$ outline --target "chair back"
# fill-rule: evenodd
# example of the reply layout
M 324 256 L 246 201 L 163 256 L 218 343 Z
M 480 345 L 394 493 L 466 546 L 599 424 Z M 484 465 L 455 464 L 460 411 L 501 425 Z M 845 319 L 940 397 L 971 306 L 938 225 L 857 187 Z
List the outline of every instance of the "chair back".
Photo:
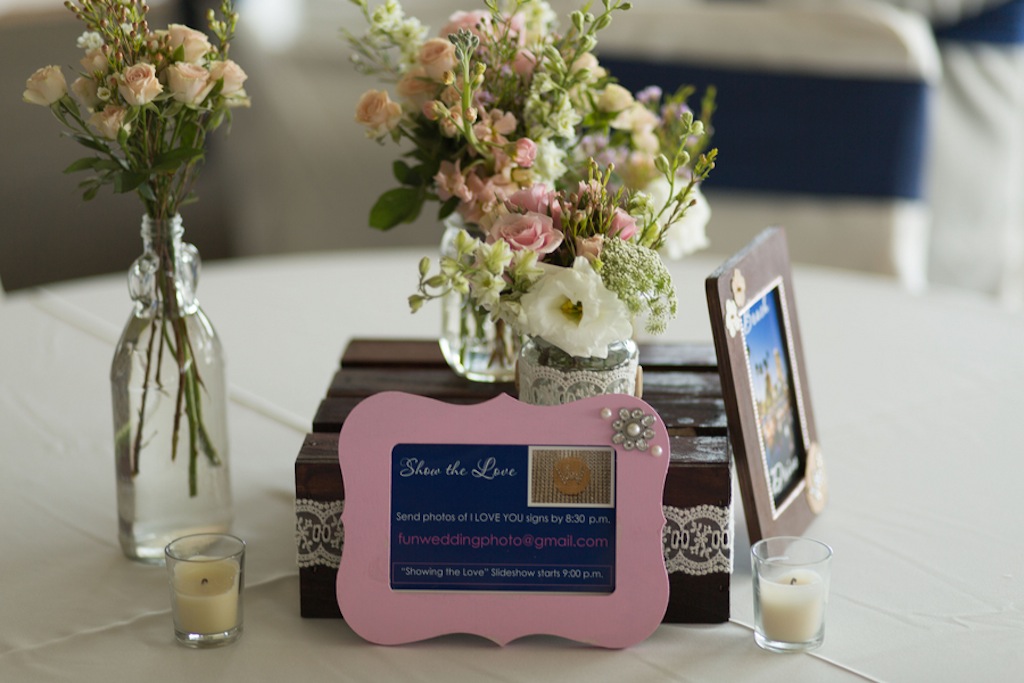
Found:
M 790 2 L 732 3 L 683 3 L 667 5 L 638 5 L 602 34 L 599 59 L 631 91 L 653 84 L 671 92 L 682 84 L 717 87 L 717 109 L 713 118 L 713 145 L 719 149 L 719 164 L 703 188 L 713 208 L 708 238 L 714 251 L 734 252 L 770 223 L 786 227 L 794 260 L 897 275 L 911 289 L 924 286 L 929 214 L 924 197 L 931 96 L 940 76 L 939 57 L 928 25 L 919 17 L 871 1 L 812 7 Z

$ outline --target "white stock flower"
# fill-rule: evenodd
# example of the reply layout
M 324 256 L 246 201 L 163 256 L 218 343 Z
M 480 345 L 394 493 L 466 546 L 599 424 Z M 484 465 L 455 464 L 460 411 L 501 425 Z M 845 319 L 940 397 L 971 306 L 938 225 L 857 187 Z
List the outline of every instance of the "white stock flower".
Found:
M 535 183 L 540 183 L 553 186 L 556 180 L 562 177 L 568 169 L 564 162 L 567 153 L 550 139 L 542 139 L 537 141 L 537 151 L 534 163 L 531 169 Z
M 84 31 L 76 41 L 76 47 L 88 50 L 101 48 L 104 43 L 100 33 L 93 31 Z
M 633 330 L 628 309 L 613 292 L 605 287 L 600 276 L 585 257 L 578 257 L 571 268 L 548 266 L 545 273 L 530 291 L 523 295 L 521 302 L 526 321 L 522 331 L 528 335 L 539 336 L 572 356 L 606 358 L 609 344 L 630 338 Z
M 706 233 L 706 228 L 711 216 L 711 207 L 698 187 L 693 187 L 690 197 L 694 203 L 688 207 L 681 219 L 666 227 L 664 241 L 661 252 L 670 259 L 677 260 L 707 247 L 709 243 Z M 651 197 L 655 210 L 659 210 L 669 199 L 669 182 L 660 175 L 645 188 Z M 678 192 L 681 186 L 677 184 L 676 189 Z

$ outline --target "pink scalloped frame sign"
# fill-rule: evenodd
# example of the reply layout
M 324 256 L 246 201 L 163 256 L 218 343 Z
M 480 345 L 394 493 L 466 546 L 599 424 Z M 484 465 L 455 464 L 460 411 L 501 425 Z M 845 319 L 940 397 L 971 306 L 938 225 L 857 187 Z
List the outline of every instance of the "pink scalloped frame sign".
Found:
M 399 645 L 454 633 L 476 634 L 503 645 L 526 635 L 547 634 L 606 648 L 625 648 L 644 640 L 659 626 L 667 607 L 669 588 L 662 547 L 662 496 L 669 459 L 669 439 L 663 422 L 647 403 L 628 395 L 605 395 L 561 406 L 537 407 L 504 395 L 476 405 L 455 405 L 400 392 L 383 392 L 361 402 L 346 419 L 339 438 L 339 460 L 345 484 L 344 547 L 337 577 L 337 600 L 345 620 L 358 635 L 375 644 Z

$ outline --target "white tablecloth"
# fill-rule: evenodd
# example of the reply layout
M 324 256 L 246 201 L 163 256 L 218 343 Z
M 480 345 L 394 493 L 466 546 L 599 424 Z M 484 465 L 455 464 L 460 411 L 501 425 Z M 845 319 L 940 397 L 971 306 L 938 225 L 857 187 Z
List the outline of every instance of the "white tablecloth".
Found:
M 807 533 L 834 546 L 835 557 L 825 645 L 810 655 L 772 655 L 753 644 L 750 572 L 742 517 L 739 513 L 731 596 L 732 622 L 711 626 L 661 625 L 649 640 L 624 651 L 602 651 L 550 637 L 530 637 L 501 648 L 475 636 L 449 636 L 409 646 L 383 647 L 366 644 L 341 621 L 301 619 L 294 533 L 294 459 L 346 341 L 355 336 L 432 337 L 439 321 L 436 308 L 409 315 L 404 300 L 414 285 L 418 252 L 396 251 L 302 256 L 212 264 L 204 273 L 199 296 L 222 336 L 229 357 L 231 454 L 237 514 L 235 532 L 249 542 L 244 636 L 232 647 L 197 653 L 174 644 L 164 571 L 123 559 L 117 541 L 108 369 L 113 347 L 130 306 L 123 277 L 107 277 L 7 295 L 0 309 L 0 681 L 218 680 L 229 681 L 725 681 L 1017 681 L 1024 670 L 1024 419 L 1024 316 L 1010 317 L 985 299 L 948 292 L 914 297 L 887 280 L 824 270 L 797 268 L 794 279 L 812 398 L 831 483 L 831 502 Z M 710 341 L 702 281 L 717 262 L 699 258 L 674 267 L 683 308 L 666 339 Z

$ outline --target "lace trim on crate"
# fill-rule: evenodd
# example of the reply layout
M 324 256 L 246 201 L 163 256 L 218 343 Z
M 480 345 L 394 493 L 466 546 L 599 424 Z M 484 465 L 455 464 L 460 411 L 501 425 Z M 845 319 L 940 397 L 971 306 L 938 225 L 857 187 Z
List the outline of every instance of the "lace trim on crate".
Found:
M 339 500 L 324 502 L 308 499 L 297 499 L 296 504 L 296 540 L 298 552 L 298 567 L 303 568 L 318 566 L 338 568 L 344 543 L 344 531 L 341 519 L 345 501 Z
M 732 556 L 733 506 L 723 507 L 704 505 L 687 508 L 679 508 L 665 505 L 663 509 L 666 521 L 663 533 L 663 544 L 667 573 L 682 572 L 691 575 L 700 576 L 712 573 L 731 573 L 733 566 Z
M 584 370 L 566 372 L 547 366 L 543 366 L 521 361 L 519 364 L 520 400 L 536 405 L 558 405 L 593 396 L 609 394 L 635 395 L 637 375 L 637 364 L 635 360 L 618 368 L 600 371 Z

